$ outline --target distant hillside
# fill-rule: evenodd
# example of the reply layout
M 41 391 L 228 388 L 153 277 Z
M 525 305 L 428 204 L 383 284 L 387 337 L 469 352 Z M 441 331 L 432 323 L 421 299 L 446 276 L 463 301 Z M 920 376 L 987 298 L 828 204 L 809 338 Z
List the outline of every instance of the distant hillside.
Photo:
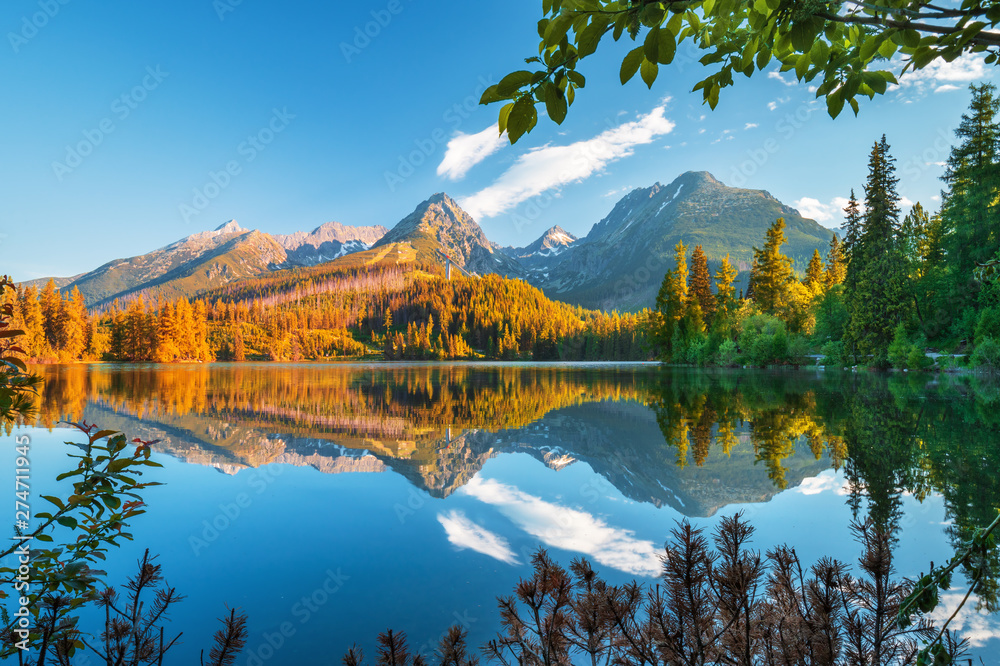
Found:
M 243 229 L 234 219 L 214 230 L 197 233 L 164 247 L 142 255 L 112 261 L 90 272 L 70 278 L 52 278 L 58 288 L 66 292 L 78 287 L 89 307 L 99 307 L 109 304 L 115 299 L 125 299 L 140 294 L 152 297 L 176 298 L 180 296 L 191 297 L 240 279 L 258 276 L 280 268 L 314 265 L 366 249 L 386 232 L 384 227 L 350 227 L 334 222 L 325 224 L 308 233 L 300 232 L 288 235 L 271 235 L 260 231 Z M 40 288 L 50 279 L 45 278 L 28 283 Z
M 740 270 L 749 270 L 753 246 L 762 246 L 766 229 L 778 216 L 785 219 L 788 242 L 782 250 L 794 259 L 799 270 L 803 270 L 814 249 L 825 250 L 833 233 L 811 220 L 804 218 L 795 209 L 783 204 L 765 191 L 728 187 L 706 172 L 686 172 L 666 186 L 657 183 L 650 187 L 634 190 L 617 203 L 609 215 L 596 224 L 587 235 L 541 266 L 532 266 L 528 276 L 529 281 L 543 289 L 550 297 L 591 308 L 612 309 L 633 309 L 652 306 L 665 271 L 673 267 L 674 245 L 682 240 L 689 249 L 700 243 L 713 268 L 727 253 Z

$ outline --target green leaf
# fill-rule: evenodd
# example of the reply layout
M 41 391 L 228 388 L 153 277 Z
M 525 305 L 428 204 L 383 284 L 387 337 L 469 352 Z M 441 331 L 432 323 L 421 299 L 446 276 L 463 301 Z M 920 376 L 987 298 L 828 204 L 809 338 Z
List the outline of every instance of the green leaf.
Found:
M 489 104 L 506 99 L 507 97 L 500 95 L 497 89 L 497 85 L 492 85 L 485 90 L 482 95 L 479 102 L 482 105 Z
M 65 505 L 62 499 L 54 496 L 41 495 L 41 498 L 46 500 L 55 505 L 61 510 L 65 509 Z
M 507 119 L 507 131 L 509 139 L 513 145 L 519 138 L 533 126 L 537 119 L 537 112 L 530 97 L 523 97 L 514 103 L 513 107 Z
M 51 536 L 46 534 L 39 534 L 34 537 L 34 538 L 39 541 L 44 542 L 52 542 L 53 540 Z
M 558 124 L 561 124 L 565 118 L 567 113 L 567 103 L 566 98 L 561 90 L 553 84 L 550 84 L 545 87 L 545 99 L 546 109 L 548 116 Z
M 677 44 L 675 36 L 670 30 L 664 29 L 658 29 L 658 54 L 656 62 L 663 64 L 670 64 L 675 56 Z
M 842 110 L 844 105 L 843 93 L 843 89 L 839 89 L 827 96 L 828 113 L 832 118 L 836 118 Z
M 637 47 L 628 53 L 623 60 L 620 71 L 620 79 L 622 84 L 627 83 L 638 71 L 643 60 L 643 47 Z
M 771 57 L 771 52 L 768 48 L 763 48 L 757 52 L 756 57 L 756 62 L 758 70 L 763 70 L 767 65 L 770 61 Z
M 716 85 L 712 85 L 709 89 L 706 99 L 711 109 L 714 110 L 718 104 L 718 100 L 720 92 L 720 86 Z
M 561 14 L 550 20 L 546 28 L 543 38 L 546 45 L 550 47 L 558 45 L 565 36 L 575 19 L 575 16 L 568 14 Z
M 498 126 L 499 132 L 501 136 L 506 129 L 509 116 L 514 106 L 513 101 L 501 108 L 498 117 Z
M 881 56 L 887 59 L 891 58 L 895 53 L 897 49 L 897 45 L 890 39 L 885 39 L 880 45 L 878 51 Z
M 658 61 L 659 45 L 659 34 L 661 30 L 658 26 L 649 30 L 644 41 L 643 48 L 644 55 L 646 60 L 654 63 Z
M 58 519 L 57 522 L 62 525 L 71 529 L 77 529 L 78 524 L 76 519 L 68 516 L 63 516 Z
M 591 23 L 582 31 L 577 42 L 577 48 L 578 56 L 582 58 L 595 52 L 603 36 L 607 31 L 608 19 L 604 17 L 594 17 Z
M 658 65 L 654 62 L 644 59 L 641 64 L 640 69 L 640 76 L 650 90 L 658 74 Z
M 498 94 L 507 97 L 531 81 L 532 73 L 526 70 L 519 70 L 511 73 L 505 76 L 496 86 Z

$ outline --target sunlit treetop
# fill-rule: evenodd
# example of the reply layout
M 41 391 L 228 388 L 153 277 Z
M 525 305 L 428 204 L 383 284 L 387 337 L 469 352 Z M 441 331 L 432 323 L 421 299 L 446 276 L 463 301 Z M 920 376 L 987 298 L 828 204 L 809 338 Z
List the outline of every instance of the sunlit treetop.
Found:
M 884 0 L 880 2 L 801 0 L 542 0 L 543 17 L 538 23 L 539 55 L 525 59 L 535 69 L 512 72 L 482 94 L 481 104 L 509 100 L 499 111 L 499 130 L 513 143 L 537 124 L 536 104 L 544 104 L 548 116 L 561 125 L 578 89 L 585 86 L 585 76 L 577 69 L 581 60 L 593 54 L 607 34 L 617 41 L 626 36 L 638 44 L 622 60 L 620 76 L 623 85 L 638 74 L 651 89 L 662 65 L 669 65 L 685 39 L 705 54 L 699 59 L 711 72 L 693 88 L 702 91 L 705 102 L 714 110 L 722 88 L 732 85 L 738 74 L 749 78 L 777 61 L 781 71 L 793 71 L 800 82 L 817 82 L 816 98 L 825 97 L 830 115 L 835 118 L 847 103 L 858 114 L 858 97 L 884 93 L 889 83 L 897 83 L 897 72 L 920 69 L 938 59 L 949 62 L 967 53 L 985 53 L 986 63 L 995 63 L 1000 53 L 1000 3 L 981 0 L 965 0 L 950 7 L 914 0 Z

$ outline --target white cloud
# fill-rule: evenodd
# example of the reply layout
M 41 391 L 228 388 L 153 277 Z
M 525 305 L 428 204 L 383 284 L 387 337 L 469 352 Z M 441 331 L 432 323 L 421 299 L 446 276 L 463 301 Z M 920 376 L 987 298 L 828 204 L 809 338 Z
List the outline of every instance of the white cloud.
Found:
M 793 79 L 794 80 L 788 80 L 784 78 L 780 72 L 772 70 L 767 74 L 768 78 L 776 80 L 780 82 L 786 86 L 794 86 L 798 85 L 798 81 Z
M 814 198 L 808 197 L 804 197 L 792 203 L 804 217 L 813 219 L 820 222 L 833 220 L 834 211 L 833 206 L 828 204 L 824 204 Z
M 632 531 L 610 526 L 603 520 L 581 510 L 561 506 L 523 492 L 511 485 L 475 477 L 459 491 L 495 507 L 528 534 L 550 547 L 586 554 L 599 563 L 634 575 L 655 576 L 662 570 L 657 549 L 652 541 L 637 539 Z
M 931 200 L 936 201 L 940 201 L 941 197 L 938 195 L 933 195 L 932 197 L 931 195 Z
M 461 549 L 469 549 L 487 555 L 505 563 L 514 565 L 518 563 L 517 556 L 511 549 L 507 540 L 500 536 L 480 526 L 468 518 L 461 511 L 452 511 L 447 514 L 438 514 L 438 520 L 445 529 L 449 542 Z
M 449 141 L 443 158 L 437 169 L 437 174 L 448 178 L 454 181 L 463 178 L 470 169 L 491 155 L 503 148 L 508 142 L 506 135 L 498 135 L 498 128 L 495 124 L 478 133 L 470 135 L 459 132 Z
M 749 122 L 745 124 L 744 130 L 747 130 L 759 127 L 760 126 L 756 123 L 751 123 Z
M 948 628 L 957 633 L 960 637 L 968 639 L 971 647 L 977 648 L 984 647 L 988 642 L 1000 640 L 1000 623 L 994 615 L 979 613 L 976 609 L 976 598 L 973 594 L 952 621 Z M 946 620 L 951 616 L 964 596 L 964 592 L 945 592 L 940 594 L 940 604 L 926 616 L 940 626 Z
M 899 203 L 900 207 L 905 208 L 909 208 L 913 206 L 914 202 L 904 195 L 900 197 Z
M 845 495 L 849 494 L 848 483 L 843 478 L 839 478 L 837 474 L 831 470 L 827 470 L 814 477 L 804 479 L 796 489 L 800 493 L 806 495 L 814 495 L 826 492 L 833 492 L 839 495 Z
M 664 117 L 667 99 L 663 104 L 638 119 L 607 130 L 592 139 L 561 146 L 547 145 L 524 154 L 491 185 L 460 201 L 461 206 L 476 219 L 493 217 L 513 208 L 523 201 L 551 189 L 575 182 L 579 182 L 601 171 L 609 164 L 634 154 L 634 146 L 652 143 L 656 138 L 672 131 L 676 124 Z
M 990 78 L 991 74 L 990 70 L 985 63 L 982 56 L 971 54 L 966 54 L 950 62 L 939 59 L 934 60 L 922 69 L 915 71 L 911 70 L 899 77 L 900 88 L 909 88 L 921 93 L 933 88 L 935 92 L 943 92 L 960 89 L 962 84 L 966 84 L 983 79 Z
M 773 111 L 777 109 L 777 107 L 788 102 L 791 98 L 787 96 L 785 97 L 780 97 L 775 100 L 768 103 L 767 106 L 769 110 Z
M 831 205 L 837 209 L 839 215 L 843 216 L 843 210 L 849 205 L 849 199 L 842 197 L 834 197 L 831 202 Z M 859 212 L 864 213 L 865 209 L 864 201 L 858 201 Z

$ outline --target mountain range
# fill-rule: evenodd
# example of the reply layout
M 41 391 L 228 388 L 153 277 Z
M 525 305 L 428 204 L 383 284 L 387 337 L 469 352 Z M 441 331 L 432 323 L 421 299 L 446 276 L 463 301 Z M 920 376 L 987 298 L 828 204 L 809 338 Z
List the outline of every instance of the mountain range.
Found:
M 503 247 L 489 240 L 477 222 L 445 193 L 434 194 L 390 229 L 380 226 L 348 226 L 332 221 L 308 232 L 279 235 L 241 228 L 234 219 L 212 231 L 200 232 L 144 255 L 112 261 L 88 273 L 54 280 L 65 293 L 78 288 L 91 308 L 139 295 L 170 297 L 190 296 L 237 281 L 283 270 L 322 264 L 352 266 L 389 261 L 399 264 L 443 264 L 447 259 L 470 274 L 497 274 L 528 281 L 554 299 L 590 308 L 632 310 L 652 305 L 665 272 L 674 266 L 674 246 L 682 240 L 689 249 L 700 243 L 713 269 L 726 254 L 743 273 L 749 269 L 754 245 L 762 245 L 766 229 L 777 217 L 785 218 L 788 243 L 783 249 L 802 271 L 815 248 L 824 253 L 833 233 L 763 191 L 728 187 L 706 172 L 686 172 L 665 186 L 659 183 L 629 192 L 581 239 L 554 225 L 524 247 Z M 48 279 L 31 281 L 40 287 Z

